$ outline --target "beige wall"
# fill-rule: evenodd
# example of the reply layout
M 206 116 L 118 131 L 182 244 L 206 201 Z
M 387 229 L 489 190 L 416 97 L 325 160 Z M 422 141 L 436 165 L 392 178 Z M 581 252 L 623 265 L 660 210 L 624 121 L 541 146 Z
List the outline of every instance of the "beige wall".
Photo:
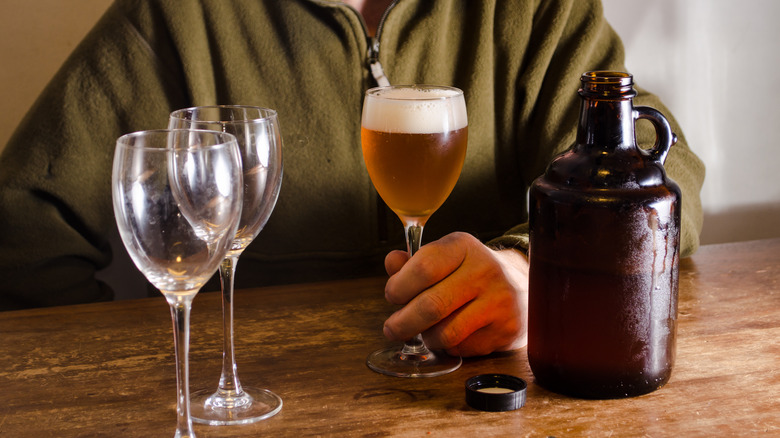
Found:
M 38 95 L 71 52 L 111 3 L 111 0 L 0 0 L 0 74 L 0 150 L 4 148 L 11 134 Z

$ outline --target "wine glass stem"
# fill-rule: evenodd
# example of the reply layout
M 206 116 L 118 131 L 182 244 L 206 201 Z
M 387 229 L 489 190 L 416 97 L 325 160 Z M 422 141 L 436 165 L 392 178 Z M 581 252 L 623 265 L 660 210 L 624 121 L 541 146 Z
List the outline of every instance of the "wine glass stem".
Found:
M 222 262 L 220 266 L 220 273 L 222 293 L 223 325 L 223 360 L 222 371 L 219 383 L 219 392 L 223 394 L 240 395 L 243 391 L 238 376 L 234 348 L 234 319 L 233 304 L 234 280 L 238 259 L 238 255 L 229 255 Z
M 407 355 L 426 355 L 429 351 L 422 338 L 422 334 L 417 334 L 411 339 L 406 341 L 401 351 L 402 354 Z
M 167 292 L 163 292 L 169 304 L 173 326 L 176 366 L 177 386 L 177 429 L 175 437 L 195 437 L 190 412 L 189 381 L 189 371 L 188 366 L 190 314 L 192 300 L 196 294 L 179 294 Z
M 414 255 L 420 248 L 423 229 L 423 226 L 418 224 L 410 224 L 405 226 L 405 231 L 406 235 L 407 247 L 410 257 L 414 256 Z
M 411 258 L 420 248 L 423 229 L 422 225 L 415 223 L 413 224 L 405 224 L 405 231 L 408 251 Z M 407 355 L 423 356 L 429 353 L 429 351 L 422 338 L 422 334 L 418 334 L 411 339 L 406 341 L 402 349 L 402 354 Z

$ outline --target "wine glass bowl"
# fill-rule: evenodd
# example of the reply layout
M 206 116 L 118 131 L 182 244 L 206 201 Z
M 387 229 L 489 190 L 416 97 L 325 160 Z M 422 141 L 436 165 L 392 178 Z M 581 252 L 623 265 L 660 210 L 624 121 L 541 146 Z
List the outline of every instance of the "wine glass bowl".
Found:
M 169 128 L 178 129 L 214 130 L 233 134 L 237 140 L 241 157 L 244 181 L 243 193 L 244 197 L 240 223 L 230 251 L 240 254 L 257 236 L 268 220 L 275 206 L 280 190 L 283 171 L 281 132 L 276 111 L 272 109 L 241 105 L 216 105 L 194 107 L 177 110 L 171 113 L 169 120 Z
M 364 159 L 371 179 L 377 191 L 384 201 L 399 217 L 404 223 L 424 223 L 444 202 L 457 182 L 465 157 L 467 141 L 467 124 L 465 106 L 460 90 L 443 87 L 417 86 L 403 87 L 375 88 L 367 92 L 362 121 L 362 140 Z
M 463 92 L 457 88 L 425 85 L 375 87 L 366 92 L 361 123 L 361 140 L 364 159 L 368 173 L 379 195 L 391 210 L 395 212 L 404 225 L 409 255 L 414 256 L 420 247 L 423 227 L 431 216 L 444 202 L 455 186 L 465 160 L 468 132 L 467 114 Z M 374 352 L 367 358 L 367 364 L 372 370 L 389 375 L 403 377 L 430 377 L 452 372 L 460 366 L 462 359 L 428 349 L 419 333 L 401 347 L 391 347 Z
M 240 211 L 240 196 L 241 177 L 235 138 L 231 135 L 202 131 L 158 130 L 143 131 L 125 135 L 118 139 L 115 153 L 112 185 L 115 214 L 119 232 L 133 262 L 154 286 L 163 291 L 181 292 L 199 288 L 214 274 L 231 241 L 230 236 L 237 227 L 237 215 Z M 191 177 L 192 173 L 209 173 L 208 177 Z
M 245 386 L 239 380 L 235 355 L 233 305 L 234 280 L 239 256 L 256 237 L 269 219 L 278 198 L 283 174 L 282 144 L 277 112 L 271 109 L 242 105 L 217 105 L 187 108 L 171 112 L 169 120 L 169 128 L 204 129 L 230 133 L 236 137 L 242 165 L 243 181 L 243 207 L 237 231 L 233 237 L 230 249 L 220 265 L 223 319 L 223 358 L 222 371 L 216 391 L 212 389 L 196 390 L 192 395 L 192 413 L 194 421 L 212 425 L 227 425 L 252 423 L 272 416 L 280 411 L 283 403 L 280 397 L 267 389 Z
M 158 130 L 127 134 L 117 139 L 112 172 L 113 207 L 120 236 L 133 262 L 149 281 L 162 292 L 170 306 L 173 324 L 177 370 L 177 437 L 193 437 L 188 384 L 189 317 L 192 300 L 204 283 L 212 277 L 228 251 L 240 217 L 243 183 L 236 140 L 233 135 L 210 131 Z
M 174 151 L 169 162 L 169 176 L 173 181 L 173 187 L 178 188 L 173 193 L 175 199 L 182 214 L 188 219 L 195 233 L 204 240 L 220 238 L 224 235 L 224 227 L 234 221 L 229 203 L 225 201 L 233 195 L 229 179 L 220 176 L 232 170 L 235 165 L 231 157 L 218 155 L 189 153 Z M 175 144 L 184 140 L 176 137 L 187 136 L 197 136 L 201 134 L 196 130 L 171 130 L 169 142 Z

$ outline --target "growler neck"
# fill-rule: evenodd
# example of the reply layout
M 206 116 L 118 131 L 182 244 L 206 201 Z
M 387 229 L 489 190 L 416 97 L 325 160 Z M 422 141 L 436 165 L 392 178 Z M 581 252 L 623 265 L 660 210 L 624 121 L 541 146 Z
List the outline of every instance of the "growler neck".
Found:
M 603 148 L 609 150 L 635 146 L 634 125 L 635 120 L 632 100 L 636 93 L 633 87 L 633 76 L 629 73 L 610 71 L 592 71 L 584 73 L 581 77 L 582 86 L 579 91 L 582 101 L 578 131 L 577 142 L 580 145 Z
M 665 118 L 656 110 L 649 107 L 633 106 L 633 98 L 636 94 L 631 75 L 627 73 L 604 71 L 596 71 L 582 74 L 582 88 L 578 91 L 582 99 L 576 145 L 552 159 L 541 181 L 555 187 L 572 189 L 608 189 L 633 190 L 637 188 L 663 187 L 666 183 L 663 161 L 675 138 Z M 656 128 L 657 139 L 654 147 L 646 151 L 637 146 L 635 135 L 635 121 L 641 118 L 650 120 Z
M 636 145 L 634 128 L 635 124 L 631 97 L 625 98 L 595 98 L 582 96 L 583 98 L 577 135 L 577 145 L 608 150 L 631 148 Z

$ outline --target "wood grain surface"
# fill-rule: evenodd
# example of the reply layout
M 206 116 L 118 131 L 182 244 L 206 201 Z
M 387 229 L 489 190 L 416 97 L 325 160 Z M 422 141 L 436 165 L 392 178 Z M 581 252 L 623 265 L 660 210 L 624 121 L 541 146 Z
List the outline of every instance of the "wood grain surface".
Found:
M 771 436 L 780 436 L 780 239 L 702 247 L 696 255 L 681 262 L 677 361 L 670 383 L 654 393 L 630 399 L 597 401 L 574 399 L 551 393 L 534 384 L 524 350 L 465 360 L 460 370 L 445 376 L 423 379 L 392 378 L 374 373 L 364 365 L 366 354 L 385 343 L 381 330 L 383 320 L 395 309 L 383 300 L 383 277 L 236 291 L 236 344 L 239 372 L 243 385 L 267 387 L 285 400 L 281 413 L 267 420 L 245 426 L 194 426 L 199 437 L 311 436 L 442 436 Z M 170 437 L 175 430 L 175 375 L 170 314 L 163 297 L 0 313 L 0 437 Z M 205 292 L 196 297 L 192 312 L 191 388 L 216 387 L 221 365 L 221 315 L 219 295 Z M 526 407 L 515 411 L 492 413 L 473 410 L 464 401 L 464 381 L 480 373 L 510 373 L 529 381 Z

